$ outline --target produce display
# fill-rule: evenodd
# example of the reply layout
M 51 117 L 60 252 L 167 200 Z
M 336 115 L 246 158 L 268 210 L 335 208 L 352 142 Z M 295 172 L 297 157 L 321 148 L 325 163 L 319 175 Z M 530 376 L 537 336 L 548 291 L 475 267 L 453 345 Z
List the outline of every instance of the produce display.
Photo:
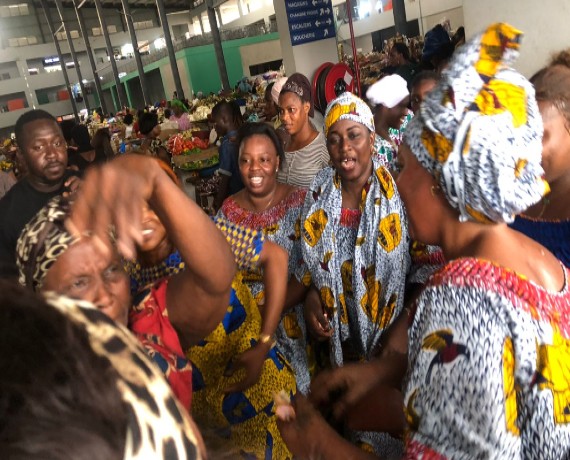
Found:
M 180 133 L 170 136 L 167 142 L 167 148 L 172 155 L 172 161 L 173 165 L 181 169 L 191 171 L 213 166 L 219 163 L 218 148 L 214 146 L 210 148 L 209 141 L 196 136 L 193 131 L 187 131 Z

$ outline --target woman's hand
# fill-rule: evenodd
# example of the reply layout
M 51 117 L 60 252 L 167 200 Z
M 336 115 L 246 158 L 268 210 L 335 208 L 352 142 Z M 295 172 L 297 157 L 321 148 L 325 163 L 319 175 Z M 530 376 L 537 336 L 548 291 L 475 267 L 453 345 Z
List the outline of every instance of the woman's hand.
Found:
M 328 340 L 332 335 L 332 330 L 318 292 L 314 287 L 311 287 L 305 299 L 304 306 L 304 313 L 305 321 L 310 331 L 317 340 L 322 341 Z
M 240 369 L 245 369 L 245 377 L 240 381 L 230 386 L 226 389 L 226 393 L 238 392 L 243 391 L 257 383 L 261 374 L 262 368 L 270 348 L 271 344 L 258 342 L 256 345 L 239 355 L 234 359 L 230 368 L 225 375 L 227 377 L 231 377 L 234 373 Z

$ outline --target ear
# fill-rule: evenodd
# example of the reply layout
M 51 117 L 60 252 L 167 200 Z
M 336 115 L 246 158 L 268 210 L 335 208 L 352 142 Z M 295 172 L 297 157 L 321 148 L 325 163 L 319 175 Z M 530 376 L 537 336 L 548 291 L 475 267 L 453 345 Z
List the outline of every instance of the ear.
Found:
M 303 102 L 303 107 L 305 114 L 307 114 L 308 115 L 310 111 L 311 105 L 309 102 Z

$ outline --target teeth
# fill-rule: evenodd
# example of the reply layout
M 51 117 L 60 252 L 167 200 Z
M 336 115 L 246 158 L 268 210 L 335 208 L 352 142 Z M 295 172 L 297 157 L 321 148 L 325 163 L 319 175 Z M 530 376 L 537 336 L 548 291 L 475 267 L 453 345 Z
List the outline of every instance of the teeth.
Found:
M 142 230 L 142 235 L 148 235 L 152 233 L 154 231 L 151 229 L 144 229 L 146 230 Z
M 249 180 L 253 183 L 251 184 L 257 185 L 261 184 L 262 180 L 263 179 L 258 177 L 254 177 Z

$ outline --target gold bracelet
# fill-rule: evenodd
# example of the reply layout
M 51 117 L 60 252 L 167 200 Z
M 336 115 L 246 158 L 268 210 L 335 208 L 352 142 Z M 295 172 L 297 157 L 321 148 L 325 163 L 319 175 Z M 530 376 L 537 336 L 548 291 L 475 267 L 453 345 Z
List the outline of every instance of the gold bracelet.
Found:
M 258 339 L 258 343 L 261 344 L 266 344 L 271 342 L 270 348 L 274 346 L 276 341 L 274 335 L 266 334 L 260 334 Z

